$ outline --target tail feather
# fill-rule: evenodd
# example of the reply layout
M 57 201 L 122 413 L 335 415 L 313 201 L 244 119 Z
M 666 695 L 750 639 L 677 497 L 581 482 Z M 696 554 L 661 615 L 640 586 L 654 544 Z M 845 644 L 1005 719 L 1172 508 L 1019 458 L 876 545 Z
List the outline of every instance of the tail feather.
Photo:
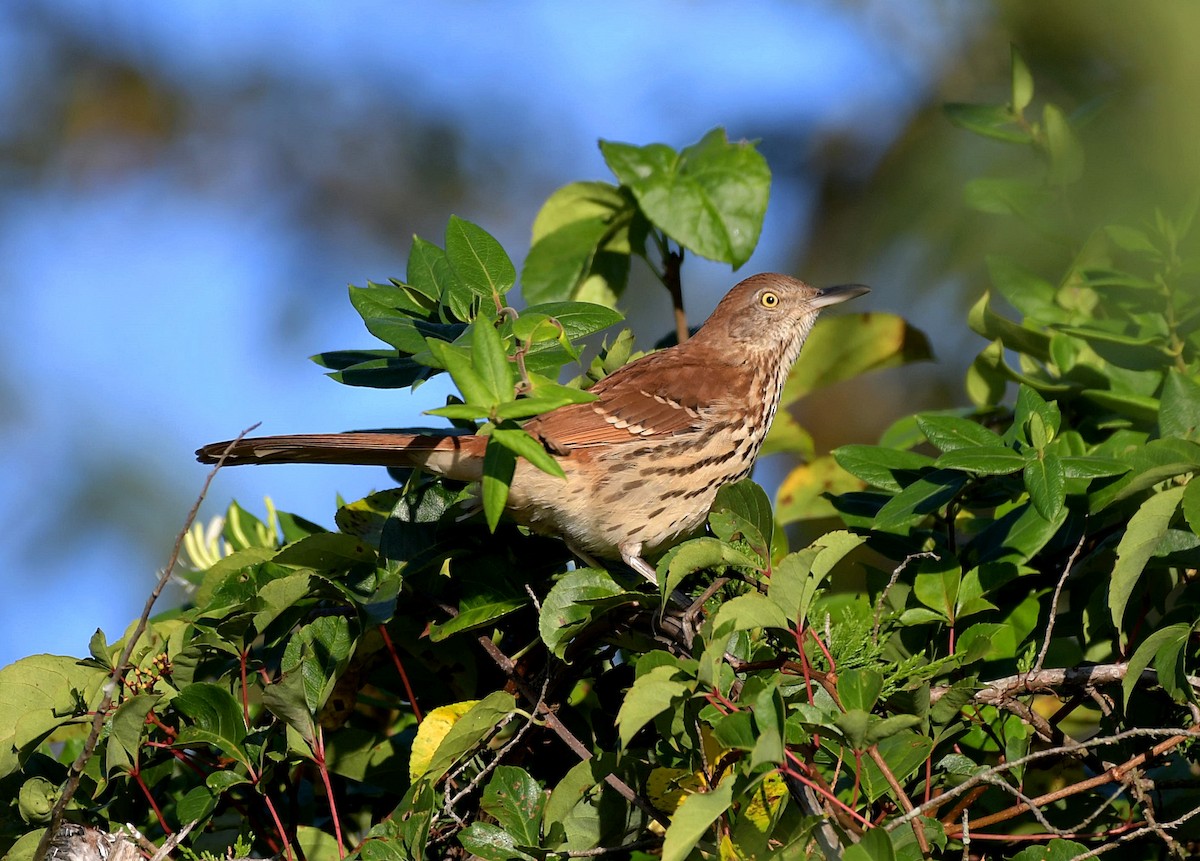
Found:
M 422 434 L 387 432 L 350 432 L 337 434 L 307 434 L 259 437 L 208 444 L 197 450 L 197 459 L 203 463 L 216 463 L 224 456 L 223 465 L 305 463 L 419 468 L 449 478 L 462 481 L 475 481 L 481 478 L 485 438 L 469 434 Z

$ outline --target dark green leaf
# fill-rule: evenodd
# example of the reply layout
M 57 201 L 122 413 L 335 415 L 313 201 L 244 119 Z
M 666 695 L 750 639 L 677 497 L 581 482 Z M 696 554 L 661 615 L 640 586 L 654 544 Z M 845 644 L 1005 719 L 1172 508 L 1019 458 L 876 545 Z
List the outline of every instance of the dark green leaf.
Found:
M 692 691 L 692 683 L 675 678 L 682 673 L 678 667 L 663 664 L 638 677 L 625 696 L 616 718 L 622 747 L 627 748 L 634 735 L 644 726 L 658 715 L 690 696 Z
M 522 768 L 500 765 L 495 770 L 483 794 L 480 805 L 482 809 L 496 819 L 500 826 L 512 835 L 520 845 L 537 846 L 540 842 L 540 826 L 547 798 L 538 783 Z
M 1129 520 L 1124 533 L 1117 547 L 1117 558 L 1110 578 L 1108 603 L 1112 620 L 1118 631 L 1124 632 L 1123 619 L 1129 599 L 1147 564 L 1167 532 L 1171 519 L 1178 507 L 1185 487 L 1173 487 L 1154 495 L 1144 502 Z
M 1134 688 L 1141 682 L 1141 674 L 1153 661 L 1160 675 L 1160 683 L 1176 700 L 1183 701 L 1177 694 L 1189 686 L 1182 671 L 1182 662 L 1177 659 L 1183 654 L 1194 625 L 1177 623 L 1152 632 L 1138 647 L 1129 661 L 1125 675 L 1122 680 L 1124 703 L 1127 707 Z M 1162 679 L 1163 671 L 1160 664 L 1167 670 L 1168 679 Z
M 914 452 L 880 446 L 858 445 L 846 445 L 833 450 L 833 457 L 842 468 L 873 486 L 897 493 L 916 478 L 919 472 L 933 466 L 934 462 L 930 457 Z
M 886 532 L 905 532 L 907 528 L 928 516 L 937 512 L 954 498 L 968 480 L 968 476 L 956 470 L 935 469 L 911 484 L 885 504 L 879 513 L 875 523 L 876 529 Z
M 543 601 L 539 621 L 539 631 L 546 646 L 557 656 L 564 659 L 569 641 L 594 620 L 604 615 L 607 610 L 619 605 L 639 602 L 645 599 L 645 595 L 629 591 L 614 581 L 608 572 L 590 568 L 570 572 L 555 584 Z
M 1182 438 L 1195 442 L 1200 441 L 1200 384 L 1194 376 L 1170 369 L 1163 386 L 1158 419 L 1160 436 Z
M 952 469 L 987 475 L 1007 475 L 1026 467 L 1026 458 L 1014 450 L 1001 445 L 989 445 L 958 448 L 945 454 L 938 458 L 935 465 L 941 469 Z
M 1036 509 L 1046 520 L 1053 521 L 1057 519 L 1065 503 L 1065 470 L 1057 457 L 1048 451 L 1040 456 L 1031 457 L 1024 470 L 1023 475 L 1025 486 Z
M 730 566 L 741 567 L 756 570 L 761 563 L 731 546 L 714 538 L 702 537 L 679 545 L 659 560 L 657 573 L 659 581 L 666 594 L 673 592 L 686 577 L 700 570 L 709 569 L 721 571 Z
M 944 453 L 970 447 L 988 447 L 1002 445 L 1000 436 L 970 420 L 950 415 L 923 414 L 916 416 L 916 422 L 928 441 Z
M 867 712 L 872 711 L 882 690 L 884 680 L 882 675 L 876 671 L 867 669 L 848 669 L 838 673 L 837 690 L 842 707 L 848 710 L 857 709 Z

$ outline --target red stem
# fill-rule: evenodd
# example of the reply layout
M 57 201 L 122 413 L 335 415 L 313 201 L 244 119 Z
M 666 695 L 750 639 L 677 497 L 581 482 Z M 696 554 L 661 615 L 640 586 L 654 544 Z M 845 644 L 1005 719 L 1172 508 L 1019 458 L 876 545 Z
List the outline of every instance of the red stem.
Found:
M 158 820 L 160 826 L 166 835 L 173 834 L 155 800 L 140 775 L 140 771 L 131 771 L 130 773 L 145 796 L 153 810 Z
M 381 624 L 379 630 L 395 666 L 400 676 L 413 713 L 418 723 L 422 722 L 422 714 L 417 702 L 414 692 L 406 672 L 385 625 Z
M 345 859 L 345 852 L 339 816 L 326 762 L 322 728 L 318 725 L 316 729 L 316 744 L 313 753 L 326 791 L 335 831 L 335 838 L 337 843 L 340 859 Z

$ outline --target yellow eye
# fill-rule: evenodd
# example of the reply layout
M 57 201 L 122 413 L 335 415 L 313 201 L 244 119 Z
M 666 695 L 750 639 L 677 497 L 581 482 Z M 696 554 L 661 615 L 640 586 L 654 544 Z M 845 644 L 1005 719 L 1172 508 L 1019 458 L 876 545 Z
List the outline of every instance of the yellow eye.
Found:
M 770 309 L 772 309 L 778 306 L 780 300 L 778 294 L 771 291 L 767 291 L 760 295 L 760 302 L 763 307 Z

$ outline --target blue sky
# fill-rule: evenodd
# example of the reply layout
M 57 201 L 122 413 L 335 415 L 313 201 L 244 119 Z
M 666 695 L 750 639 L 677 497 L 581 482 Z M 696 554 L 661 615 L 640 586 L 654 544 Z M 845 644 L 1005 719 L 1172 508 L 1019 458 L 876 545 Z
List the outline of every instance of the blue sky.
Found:
M 189 94 L 210 112 L 183 117 L 181 131 L 144 152 L 93 137 L 51 153 L 37 169 L 0 158 L 0 291 L 6 312 L 1 334 L 0 509 L 8 539 L 0 548 L 7 600 L 0 604 L 0 665 L 38 651 L 81 654 L 97 625 L 115 639 L 140 609 L 206 471 L 192 460 L 193 448 L 262 420 L 265 433 L 403 425 L 443 400 L 445 387 L 429 384 L 416 394 L 352 389 L 332 384 L 306 357 L 321 350 L 372 345 L 345 299 L 345 284 L 403 275 L 403 253 L 350 221 L 316 232 L 304 212 L 312 198 L 283 182 L 276 155 L 332 164 L 345 156 L 320 131 L 334 126 L 375 136 L 372 119 L 384 115 L 430 117 L 460 132 L 473 193 L 410 219 L 441 226 L 453 211 L 495 232 L 519 261 L 540 200 L 564 182 L 607 176 L 595 144 L 598 138 L 686 145 L 717 124 L 741 138 L 783 129 L 856 140 L 866 163 L 880 157 L 978 27 L 979 12 L 931 2 L 779 2 L 737 6 L 713 2 L 499 3 L 426 4 L 350 3 L 79 2 L 44 0 L 0 9 L 0 145 L 20 133 L 34 76 L 50 74 L 47 27 L 98 56 L 118 60 Z M 338 493 L 351 500 L 388 483 L 381 470 L 268 467 L 221 473 L 203 513 L 217 515 L 234 496 L 254 511 L 269 492 L 279 506 L 329 525 Z M 815 190 L 798 185 L 774 192 L 761 247 L 743 274 L 783 267 L 803 243 Z M 728 269 L 698 262 L 688 271 L 699 291 L 692 306 L 698 320 L 733 280 Z M 137 461 L 143 478 L 131 484 L 120 465 Z M 240 98 L 256 87 L 266 94 L 258 101 Z M 380 158 L 381 170 L 412 170 Z M 498 157 L 510 170 L 490 171 Z

